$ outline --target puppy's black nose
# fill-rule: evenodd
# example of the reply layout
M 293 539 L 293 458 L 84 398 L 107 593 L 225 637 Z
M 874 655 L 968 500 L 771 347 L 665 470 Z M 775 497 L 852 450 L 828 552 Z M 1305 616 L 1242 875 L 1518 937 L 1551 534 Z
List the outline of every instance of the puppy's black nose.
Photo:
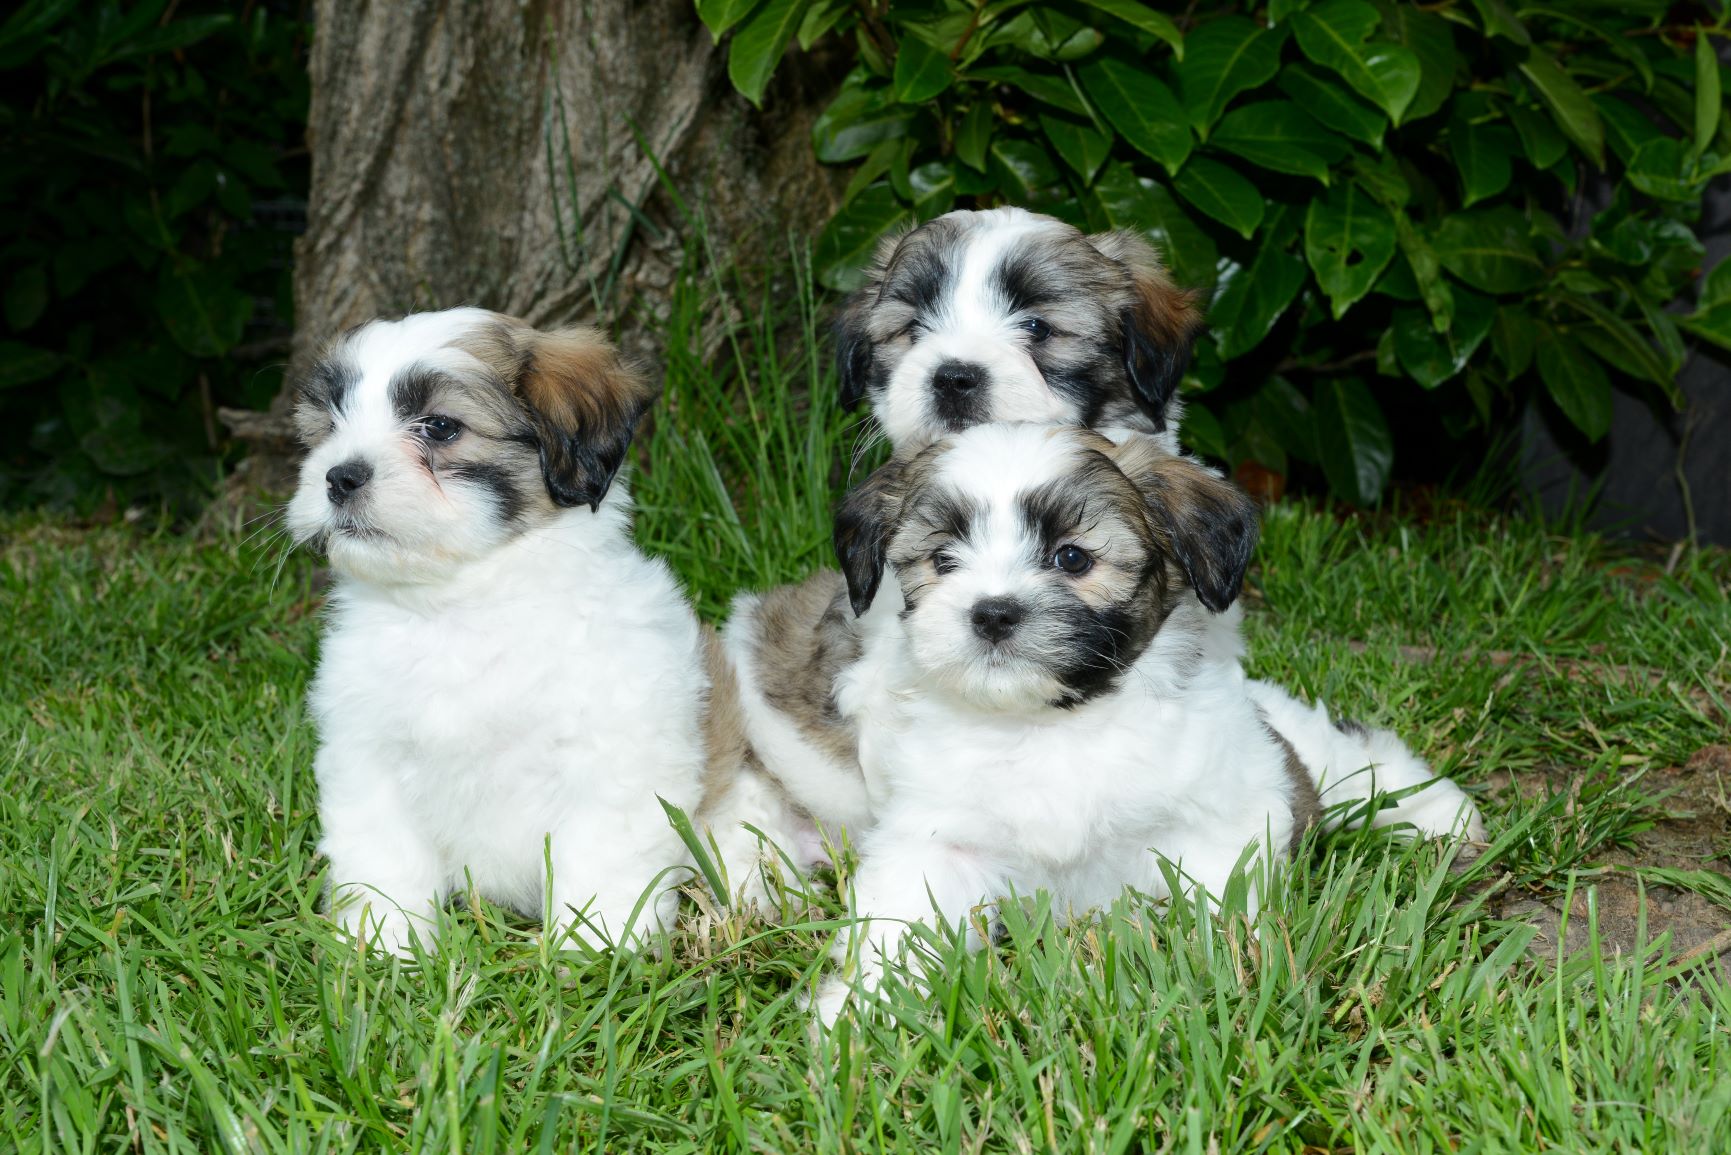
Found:
M 1021 604 L 1013 598 L 1002 596 L 984 598 L 976 603 L 971 614 L 973 629 L 978 636 L 992 643 L 1002 642 L 1010 636 L 1024 617 L 1025 612 Z
M 351 460 L 331 468 L 326 474 L 328 498 L 334 504 L 341 505 L 345 503 L 373 477 L 372 466 L 358 460 Z
M 952 360 L 941 363 L 934 372 L 932 379 L 933 387 L 941 395 L 961 395 L 971 393 L 984 383 L 985 376 L 983 368 L 979 365 Z

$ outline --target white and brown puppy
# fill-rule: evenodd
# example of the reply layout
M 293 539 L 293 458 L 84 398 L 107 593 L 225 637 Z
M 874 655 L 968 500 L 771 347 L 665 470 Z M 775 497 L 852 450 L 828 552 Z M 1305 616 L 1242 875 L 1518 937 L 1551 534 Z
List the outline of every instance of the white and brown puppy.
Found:
M 631 500 L 616 478 L 640 417 L 657 392 L 597 333 L 584 329 L 544 332 L 481 309 L 458 309 L 365 324 L 331 345 L 302 386 L 295 419 L 308 450 L 286 520 L 296 539 L 324 550 L 336 577 L 311 705 L 321 738 L 315 764 L 334 918 L 389 950 L 402 951 L 413 933 L 430 944 L 434 912 L 469 881 L 481 894 L 535 917 L 551 911 L 554 937 L 569 929 L 589 944 L 625 941 L 672 920 L 688 857 L 657 796 L 697 815 L 706 793 L 726 793 L 738 768 L 709 758 L 729 709 L 711 707 L 714 652 L 666 566 L 641 554 L 630 539 Z
M 846 500 L 837 518 L 837 541 L 852 607 L 860 613 L 861 655 L 840 674 L 835 695 L 873 789 L 875 824 L 863 837 L 854 889 L 855 926 L 837 950 L 864 988 L 874 987 L 913 920 L 941 918 L 952 926 L 1004 895 L 1048 890 L 1060 917 L 1112 903 L 1127 886 L 1159 898 L 1168 894 L 1161 858 L 1217 899 L 1246 853 L 1279 857 L 1318 814 L 1317 770 L 1306 768 L 1242 671 L 1237 615 L 1230 614 L 1257 536 L 1254 505 L 1227 481 L 1137 434 L 1116 443 L 1080 427 L 978 425 L 889 464 Z M 1425 794 L 1442 830 L 1461 820 L 1465 797 L 1447 783 Z M 1380 768 L 1384 789 L 1428 782 L 1428 770 L 1411 758 Z M 819 1012 L 833 1019 L 854 987 L 838 976 L 819 995 Z
M 1128 230 L 1088 235 L 1054 217 L 1008 208 L 954 211 L 881 243 L 863 286 L 850 297 L 834 329 L 844 405 L 869 400 L 878 423 L 898 451 L 910 450 L 946 433 L 991 421 L 1033 421 L 1153 432 L 1174 453 L 1181 405 L 1176 394 L 1202 321 L 1193 296 L 1174 285 L 1152 247 Z

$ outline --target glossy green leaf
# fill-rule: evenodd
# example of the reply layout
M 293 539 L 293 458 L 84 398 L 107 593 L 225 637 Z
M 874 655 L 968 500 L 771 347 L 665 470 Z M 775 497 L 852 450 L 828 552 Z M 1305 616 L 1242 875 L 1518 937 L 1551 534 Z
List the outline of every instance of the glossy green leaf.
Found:
M 1042 112 L 1038 117 L 1040 125 L 1057 154 L 1081 177 L 1084 185 L 1090 184 L 1111 151 L 1112 138 L 1099 130 L 1091 123 Z
M 1318 123 L 1354 140 L 1381 148 L 1388 121 L 1383 113 L 1348 90 L 1329 73 L 1303 62 L 1293 62 L 1280 71 L 1278 87 Z
M 1237 108 L 1223 116 L 1211 137 L 1210 144 L 1270 170 L 1314 177 L 1325 184 L 1329 182 L 1332 167 L 1350 153 L 1350 144 L 1320 125 L 1291 101 L 1265 101 Z
M 1515 106 L 1509 109 L 1510 120 L 1519 137 L 1526 157 L 1535 168 L 1547 169 L 1560 160 L 1567 150 L 1567 142 L 1549 118 L 1538 110 L 1525 106 Z
M 1068 81 L 1059 77 L 1030 71 L 1022 67 L 993 65 L 973 68 L 967 74 L 970 79 L 983 80 L 1012 86 L 1043 102 L 1080 117 L 1088 116 L 1088 108 Z
M 1223 462 L 1230 459 L 1229 447 L 1219 420 L 1206 408 L 1194 402 L 1186 403 L 1182 424 L 1179 433 L 1184 448 L 1192 453 Z
M 1195 157 L 1190 160 L 1173 181 L 1174 190 L 1194 207 L 1249 240 L 1264 217 L 1264 197 L 1250 181 L 1228 166 L 1205 157 Z
M 1456 76 L 1461 64 L 1461 57 L 1455 45 L 1454 25 L 1437 12 L 1407 0 L 1374 0 L 1382 18 L 1382 27 L 1385 38 L 1409 50 L 1420 63 L 1420 79 L 1412 100 L 1402 116 L 1402 123 L 1411 123 L 1429 116 L 1442 108 L 1456 88 Z
M 891 105 L 887 88 L 866 78 L 863 73 L 856 72 L 814 122 L 812 132 L 817 159 L 828 165 L 865 158 L 886 141 L 905 137 L 916 114 L 912 109 Z
M 1629 161 L 1626 176 L 1631 184 L 1644 193 L 1657 199 L 1685 204 L 1699 201 L 1702 183 L 1694 170 L 1694 159 L 1690 147 L 1680 139 L 1661 136 L 1648 141 L 1640 147 Z
M 765 5 L 741 24 L 729 46 L 728 63 L 729 76 L 736 89 L 755 105 L 760 105 L 769 80 L 788 46 L 809 0 L 766 0 Z
M 719 42 L 722 36 L 760 4 L 763 0 L 697 0 L 696 9 L 698 16 L 710 32 L 714 41 Z
M 1443 267 L 1470 286 L 1492 293 L 1515 293 L 1533 290 L 1545 281 L 1545 266 L 1535 249 L 1526 215 L 1506 205 L 1490 209 L 1464 211 L 1447 216 L 1437 231 L 1433 242 L 1436 255 Z
M 1109 57 L 1086 64 L 1078 71 L 1083 86 L 1102 115 L 1134 147 L 1162 165 L 1170 174 L 1182 166 L 1194 142 L 1181 106 L 1170 90 L 1147 70 Z
M 1474 8 L 1478 11 L 1485 34 L 1490 37 L 1502 37 L 1522 46 L 1531 44 L 1532 36 L 1520 19 L 1504 0 L 1472 0 Z
M 1244 16 L 1228 15 L 1205 23 L 1189 35 L 1184 60 L 1177 70 L 1178 89 L 1189 121 L 1204 138 L 1230 101 L 1241 92 L 1265 84 L 1279 71 L 1282 33 L 1266 31 Z
M 1377 9 L 1364 0 L 1326 0 L 1292 17 L 1292 25 L 1300 47 L 1309 59 L 1340 74 L 1354 89 L 1384 111 L 1397 126 L 1418 90 L 1422 71 L 1418 57 L 1407 47 L 1383 42 L 1366 42 L 1381 22 Z
M 898 45 L 892 83 L 892 95 L 897 102 L 905 104 L 920 104 L 932 99 L 949 87 L 953 79 L 950 63 L 946 54 L 916 36 L 904 35 Z
M 1350 306 L 1366 295 L 1394 254 L 1397 242 L 1394 224 L 1387 210 L 1352 182 L 1342 182 L 1310 202 L 1305 219 L 1305 254 L 1321 288 L 1330 300 L 1333 317 L 1338 321 Z
M 1185 39 L 1171 18 L 1135 0 L 1080 0 L 1088 6 L 1108 14 L 1163 41 L 1171 47 L 1178 58 L 1182 60 L 1187 50 Z
M 1604 126 L 1594 105 L 1581 88 L 1551 57 L 1535 46 L 1519 69 L 1539 93 L 1560 130 L 1599 168 L 1604 168 Z
M 1680 321 L 1688 331 L 1713 343 L 1724 349 L 1731 350 L 1731 261 L 1721 260 L 1704 276 L 1700 285 L 1696 310 Z
M 1599 94 L 1593 98 L 1595 109 L 1600 114 L 1605 132 L 1605 138 L 1612 151 L 1626 166 L 1641 146 L 1664 135 L 1648 116 L 1625 101 L 1612 94 Z
M 205 267 L 178 272 L 165 266 L 157 284 L 155 302 L 158 315 L 176 344 L 190 356 L 204 358 L 221 356 L 239 341 L 253 306 L 252 299 L 215 271 Z
M 1208 289 L 1215 283 L 1218 251 L 1212 238 L 1184 211 L 1169 189 L 1147 178 L 1139 178 L 1129 166 L 1119 161 L 1108 164 L 1095 182 L 1092 191 L 1097 205 L 1109 228 L 1138 230 L 1152 242 L 1179 284 L 1193 289 Z
M 58 371 L 64 362 L 60 355 L 48 350 L 32 347 L 16 341 L 0 340 L 0 390 L 31 384 L 48 377 Z
M 1390 475 L 1394 453 L 1393 440 L 1382 411 L 1367 386 L 1357 378 L 1328 376 L 1317 382 L 1312 399 L 1312 415 L 1324 474 L 1336 496 L 1365 508 L 1377 503 Z
M 988 172 L 997 176 L 1004 191 L 1013 203 L 1028 205 L 1045 198 L 1060 179 L 1060 173 L 1050 153 L 1036 141 L 1001 136 L 994 139 L 989 149 Z
M 1511 306 L 1497 309 L 1490 336 L 1493 354 L 1502 365 L 1509 380 L 1520 377 L 1531 366 L 1538 339 L 1538 325 L 1526 311 Z
M 1493 302 L 1488 298 L 1462 290 L 1454 295 L 1453 327 L 1446 332 L 1436 332 L 1424 310 L 1415 308 L 1396 309 L 1391 324 L 1394 351 L 1402 369 L 1425 389 L 1434 388 L 1460 373 L 1491 331 L 1496 311 Z
M 852 12 L 852 5 L 843 0 L 820 0 L 808 10 L 802 19 L 796 33 L 796 39 L 802 50 L 808 51 Z
M 1697 155 L 1708 151 L 1718 130 L 1723 111 L 1719 65 L 1711 38 L 1697 25 L 1695 32 L 1695 60 L 1696 72 L 1695 95 L 1694 142 Z
M 858 288 L 864 281 L 864 270 L 874 254 L 878 241 L 889 232 L 910 222 L 911 214 L 886 183 L 866 188 L 830 220 L 814 245 L 813 263 L 820 281 L 829 288 L 846 291 Z
M 995 124 L 994 112 L 990 101 L 982 96 L 963 118 L 955 134 L 955 147 L 958 158 L 975 170 L 983 172 L 986 166 L 987 150 Z
M 946 161 L 932 161 L 911 170 L 908 179 L 909 191 L 917 220 L 926 220 L 948 211 L 954 206 L 956 195 L 956 172 L 953 163 Z
M 1598 442 L 1609 431 L 1613 414 L 1612 386 L 1604 366 L 1589 352 L 1569 336 L 1551 329 L 1541 339 L 1535 352 L 1539 373 L 1548 393 L 1571 422 L 1592 442 Z
M 1250 267 L 1237 269 L 1223 284 L 1208 311 L 1208 322 L 1218 341 L 1222 358 L 1232 360 L 1254 349 L 1269 333 L 1279 319 L 1292 304 L 1307 279 L 1305 264 L 1301 259 L 1276 246 L 1260 247 Z
M 1396 228 L 1397 242 L 1406 261 L 1420 296 L 1432 318 L 1433 329 L 1446 330 L 1452 325 L 1453 293 L 1442 273 L 1442 266 L 1429 237 L 1422 233 L 1402 209 L 1396 209 L 1393 214 Z
M 1503 192 L 1509 185 L 1512 175 L 1511 159 L 1519 147 L 1519 141 L 1514 132 L 1506 126 L 1480 123 L 1464 124 L 1457 122 L 1450 132 L 1450 147 L 1461 182 L 1463 208 Z

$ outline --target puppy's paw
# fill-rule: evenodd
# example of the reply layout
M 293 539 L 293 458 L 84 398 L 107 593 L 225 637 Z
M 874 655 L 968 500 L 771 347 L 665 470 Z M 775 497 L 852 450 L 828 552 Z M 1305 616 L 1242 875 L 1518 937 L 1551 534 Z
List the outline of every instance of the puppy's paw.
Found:
M 406 960 L 414 958 L 414 947 L 417 940 L 430 950 L 436 943 L 431 925 L 424 920 L 415 920 L 398 909 L 378 914 L 371 905 L 355 904 L 332 915 L 334 924 L 347 936 L 360 942 L 366 950 L 390 955 Z
M 1401 799 L 1392 812 L 1393 820 L 1410 824 L 1423 838 L 1447 838 L 1451 840 L 1482 843 L 1488 840 L 1482 818 L 1473 800 L 1456 784 L 1447 778 L 1436 778 L 1424 789 Z
M 824 978 L 810 1004 L 810 1009 L 819 1023 L 826 1029 L 831 1028 L 844 1013 L 850 1013 L 856 1009 L 855 990 L 851 984 L 837 976 L 832 975 Z

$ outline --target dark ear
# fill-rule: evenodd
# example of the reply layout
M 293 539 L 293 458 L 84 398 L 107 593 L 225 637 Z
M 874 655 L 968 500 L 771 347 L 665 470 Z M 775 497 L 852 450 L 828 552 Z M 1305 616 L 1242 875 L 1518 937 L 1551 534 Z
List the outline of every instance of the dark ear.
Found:
M 834 521 L 833 544 L 840 568 L 847 581 L 850 603 L 857 618 L 873 603 L 886 565 L 886 552 L 900 504 L 900 484 L 904 467 L 900 462 L 893 461 L 881 467 L 844 497 L 837 510 Z
M 1120 314 L 1123 366 L 1137 402 L 1153 420 L 1157 431 L 1167 426 L 1166 408 L 1184 375 L 1202 322 L 1193 294 L 1177 289 L 1152 246 L 1135 232 L 1119 231 L 1091 236 L 1089 240 L 1098 250 L 1124 267 L 1129 278 L 1133 298 Z
M 867 327 L 870 311 L 876 302 L 886 273 L 908 232 L 904 229 L 882 237 L 878 242 L 872 259 L 864 271 L 865 280 L 861 286 L 848 296 L 832 327 L 840 388 L 840 398 L 843 409 L 852 410 L 869 393 L 875 371 L 875 348 Z
M 1143 494 L 1156 535 L 1164 540 L 1202 604 L 1213 612 L 1223 612 L 1237 598 L 1259 534 L 1257 506 L 1239 488 L 1188 457 L 1172 456 L 1149 438 L 1132 436 L 1111 451 L 1110 456 Z
M 642 415 L 659 391 L 624 361 L 612 344 L 593 329 L 574 328 L 552 332 L 529 332 L 519 349 L 521 367 L 515 389 L 535 428 L 544 480 L 553 502 L 564 507 L 586 504 L 596 511 L 624 459 Z

